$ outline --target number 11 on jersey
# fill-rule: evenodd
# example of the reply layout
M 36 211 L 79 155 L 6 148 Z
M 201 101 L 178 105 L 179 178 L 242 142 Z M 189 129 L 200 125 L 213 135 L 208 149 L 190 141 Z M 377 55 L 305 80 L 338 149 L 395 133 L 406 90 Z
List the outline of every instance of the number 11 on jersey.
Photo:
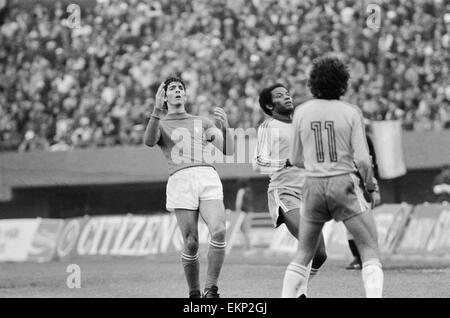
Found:
M 312 121 L 311 124 L 311 129 L 314 135 L 316 152 L 317 160 L 320 164 L 321 163 L 325 162 L 325 157 L 323 145 L 322 130 L 322 122 L 318 121 Z M 332 162 L 337 162 L 336 139 L 335 135 L 334 122 L 332 121 L 324 121 L 324 127 L 327 132 L 328 145 L 330 160 Z

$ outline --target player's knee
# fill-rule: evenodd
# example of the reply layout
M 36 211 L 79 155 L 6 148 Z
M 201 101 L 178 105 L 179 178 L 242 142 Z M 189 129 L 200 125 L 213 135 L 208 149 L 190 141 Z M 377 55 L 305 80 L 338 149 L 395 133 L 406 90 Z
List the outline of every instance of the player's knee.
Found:
M 198 238 L 192 235 L 188 235 L 185 243 L 185 247 L 187 251 L 191 255 L 195 255 L 197 252 L 199 247 Z
M 225 226 L 215 227 L 211 232 L 211 239 L 216 242 L 225 242 L 226 232 Z

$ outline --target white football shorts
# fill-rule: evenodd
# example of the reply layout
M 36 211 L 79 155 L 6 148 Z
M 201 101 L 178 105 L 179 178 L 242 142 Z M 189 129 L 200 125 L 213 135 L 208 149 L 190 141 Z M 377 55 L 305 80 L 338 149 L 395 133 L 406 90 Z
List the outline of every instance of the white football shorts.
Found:
M 177 209 L 198 210 L 200 200 L 223 200 L 223 189 L 221 181 L 215 169 L 207 166 L 197 166 L 183 169 L 176 172 L 169 177 L 166 188 L 166 209 L 171 212 Z

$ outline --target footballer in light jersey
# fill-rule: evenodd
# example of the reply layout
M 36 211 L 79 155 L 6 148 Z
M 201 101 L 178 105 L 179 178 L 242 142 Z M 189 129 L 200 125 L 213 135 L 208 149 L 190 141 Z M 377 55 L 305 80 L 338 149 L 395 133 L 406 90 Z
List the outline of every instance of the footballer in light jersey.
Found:
M 155 106 L 144 135 L 144 143 L 151 147 L 158 145 L 167 159 L 169 166 L 169 176 L 166 192 L 166 207 L 168 211 L 175 213 L 179 227 L 183 237 L 184 245 L 181 259 L 189 289 L 189 298 L 201 298 L 199 277 L 198 232 L 198 219 L 200 214 L 208 227 L 211 237 L 207 259 L 208 265 L 203 298 L 219 298 L 217 283 L 224 259 L 226 243 L 225 238 L 226 230 L 225 225 L 226 215 L 223 202 L 223 190 L 221 182 L 215 168 L 209 163 L 205 161 L 203 154 L 206 150 L 206 146 L 209 141 L 224 154 L 231 155 L 234 151 L 234 142 L 228 127 L 227 117 L 223 109 L 215 107 L 214 114 L 216 125 L 208 118 L 190 115 L 185 111 L 186 93 L 185 84 L 181 79 L 171 77 L 161 84 L 157 92 Z M 167 106 L 167 115 L 164 114 L 164 106 Z
M 301 213 L 298 250 L 292 261 L 286 269 L 283 285 L 282 297 L 296 297 L 298 290 L 308 283 L 308 270 L 307 266 L 313 257 L 324 223 L 330 220 L 342 221 L 353 237 L 362 259 L 362 279 L 367 297 L 381 298 L 383 287 L 383 272 L 378 251 L 377 232 L 373 216 L 359 184 L 360 180 L 356 173 L 360 174 L 366 191 L 373 194 L 376 188 L 373 179 L 372 163 L 367 144 L 362 113 L 358 107 L 340 100 L 346 91 L 350 74 L 345 64 L 336 57 L 324 57 L 314 60 L 309 76 L 308 85 L 314 98 L 297 107 L 293 117 L 290 161 L 294 166 L 306 169 L 303 206 Z
M 300 209 L 303 193 L 305 174 L 304 169 L 292 166 L 289 161 L 292 120 L 291 118 L 294 108 L 292 99 L 287 88 L 281 84 L 276 84 L 262 90 L 259 96 L 259 104 L 262 109 L 270 118 L 266 119 L 259 127 L 257 145 L 254 153 L 253 164 L 254 170 L 264 174 L 270 175 L 270 181 L 267 192 L 269 212 L 274 226 L 278 227 L 283 222 L 291 234 L 298 239 L 300 216 Z M 310 278 L 314 277 L 327 258 L 323 236 L 319 237 L 319 244 L 311 265 Z M 300 290 L 299 295 L 305 294 L 306 290 Z

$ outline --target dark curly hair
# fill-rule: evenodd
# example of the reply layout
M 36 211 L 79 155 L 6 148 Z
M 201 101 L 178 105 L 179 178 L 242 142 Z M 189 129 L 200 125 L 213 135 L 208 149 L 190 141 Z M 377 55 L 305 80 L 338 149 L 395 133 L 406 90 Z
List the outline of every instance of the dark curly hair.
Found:
M 261 108 L 267 115 L 272 116 L 272 110 L 267 107 L 268 105 L 272 105 L 273 101 L 272 100 L 272 95 L 271 93 L 275 88 L 282 87 L 287 89 L 283 84 L 277 83 L 262 90 L 259 95 L 259 104 Z
M 315 59 L 309 76 L 308 85 L 312 94 L 315 98 L 331 100 L 332 99 L 338 99 L 343 95 L 344 95 L 347 89 L 350 76 L 348 68 L 341 60 L 336 57 L 325 56 Z
M 172 77 L 167 78 L 164 82 L 164 90 L 167 91 L 167 89 L 170 83 L 175 82 L 180 82 L 185 90 L 186 90 L 186 86 L 184 82 L 181 78 L 172 76 Z

